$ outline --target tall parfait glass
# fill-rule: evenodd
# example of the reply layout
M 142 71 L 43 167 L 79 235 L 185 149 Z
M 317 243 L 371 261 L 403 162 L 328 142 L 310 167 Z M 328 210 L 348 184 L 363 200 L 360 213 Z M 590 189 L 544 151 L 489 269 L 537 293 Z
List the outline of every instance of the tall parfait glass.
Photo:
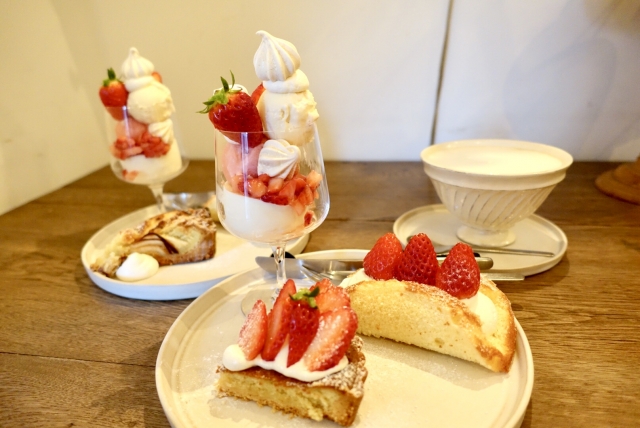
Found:
M 215 131 L 216 191 L 217 209 L 221 224 L 229 233 L 249 241 L 271 245 L 277 270 L 276 282 L 270 287 L 250 290 L 242 302 L 242 309 L 245 314 L 249 312 L 257 300 L 263 300 L 267 305 L 271 305 L 275 297 L 286 281 L 285 264 L 285 242 L 309 233 L 322 224 L 329 211 L 330 201 L 317 126 L 313 123 L 299 128 L 290 128 L 275 135 L 271 134 L 272 140 L 261 132 L 241 132 Z

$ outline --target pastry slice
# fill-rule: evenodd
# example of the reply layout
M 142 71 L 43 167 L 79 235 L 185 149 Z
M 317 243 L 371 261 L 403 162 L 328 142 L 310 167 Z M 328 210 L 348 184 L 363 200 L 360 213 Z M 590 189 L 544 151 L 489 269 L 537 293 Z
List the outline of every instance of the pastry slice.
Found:
M 393 280 L 367 280 L 348 285 L 345 289 L 350 296 L 352 308 L 356 311 L 359 320 L 357 332 L 364 335 L 390 339 L 477 363 L 495 372 L 509 372 L 516 346 L 516 328 L 509 300 L 492 281 L 482 278 L 477 295 L 470 299 L 459 299 L 436 287 L 415 282 Z
M 359 317 L 358 333 L 371 336 L 390 339 L 474 362 L 496 372 L 509 372 L 516 347 L 516 333 L 515 320 L 509 300 L 492 281 L 482 277 L 470 246 L 459 242 L 451 250 L 440 267 L 432 243 L 424 233 L 413 236 L 403 250 L 396 236 L 390 233 L 381 237 L 363 260 L 363 268 L 341 283 L 350 297 L 352 307 Z
M 201 261 L 209 259 L 215 255 L 215 245 L 216 227 L 208 209 L 204 208 L 171 211 L 154 216 L 136 227 L 120 231 L 91 266 L 92 270 L 103 274 L 108 277 L 113 278 L 117 270 L 128 256 L 133 253 L 147 254 L 157 260 L 160 266 Z
M 326 418 L 346 427 L 353 423 L 364 395 L 364 384 L 368 373 L 365 367 L 365 357 L 362 351 L 362 341 L 356 334 L 358 319 L 349 303 L 349 299 L 345 291 L 326 280 L 320 282 L 310 289 L 296 290 L 294 282 L 290 279 L 281 290 L 271 311 L 267 316 L 266 305 L 259 300 L 248 315 L 240 332 L 238 343 L 227 347 L 223 355 L 223 364 L 216 370 L 219 375 L 217 386 L 219 396 L 229 396 L 266 405 L 288 414 L 320 421 Z

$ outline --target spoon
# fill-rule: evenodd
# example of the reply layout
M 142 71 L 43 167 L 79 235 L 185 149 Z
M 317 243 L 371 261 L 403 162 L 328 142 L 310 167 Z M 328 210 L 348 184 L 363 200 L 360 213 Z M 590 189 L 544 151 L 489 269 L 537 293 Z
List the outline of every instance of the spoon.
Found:
M 542 251 L 499 247 L 491 247 L 471 246 L 474 253 L 489 253 L 500 254 L 523 255 L 550 257 L 554 257 L 555 253 L 546 251 Z M 435 250 L 438 255 L 446 255 L 453 247 L 453 245 L 446 245 L 431 240 Z M 414 235 L 407 236 L 407 241 L 409 241 Z

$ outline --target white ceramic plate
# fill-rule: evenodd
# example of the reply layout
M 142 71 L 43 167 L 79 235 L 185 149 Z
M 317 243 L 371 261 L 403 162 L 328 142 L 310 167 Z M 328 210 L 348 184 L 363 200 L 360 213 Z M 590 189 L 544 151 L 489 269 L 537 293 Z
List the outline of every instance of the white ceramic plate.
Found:
M 472 363 L 392 341 L 364 337 L 368 376 L 365 386 L 365 393 L 354 426 L 359 427 L 403 427 L 416 426 L 453 427 L 519 427 L 523 420 L 533 387 L 533 361 L 527 338 L 518 322 L 517 352 L 509 374 L 497 374 Z M 239 304 L 249 287 L 261 285 L 270 280 L 259 268 L 229 278 L 206 292 L 185 309 L 169 330 L 160 348 L 156 364 L 156 387 L 167 418 L 174 428 L 244 427 L 337 427 L 335 423 L 326 420 L 320 423 L 302 418 L 292 418 L 252 402 L 216 397 L 213 386 L 217 379 L 216 370 L 226 346 L 235 342 L 244 319 Z M 363 258 L 367 250 L 336 250 L 302 254 L 300 258 Z M 296 285 L 309 286 L 300 280 Z
M 521 255 L 510 255 L 479 252 L 484 256 L 491 257 L 494 261 L 492 272 L 507 272 L 520 273 L 527 276 L 539 273 L 547 270 L 559 263 L 567 248 L 568 244 L 566 236 L 560 228 L 551 222 L 535 214 L 515 224 L 513 228 L 516 238 L 515 242 L 505 248 L 509 248 L 553 252 L 553 257 Z M 407 212 L 396 220 L 393 227 L 393 231 L 402 243 L 406 244 L 409 236 L 422 232 L 427 234 L 432 241 L 447 245 L 453 245 L 460 241 L 456 236 L 456 231 L 461 225 L 458 219 L 449 212 L 444 205 L 439 204 L 420 207 Z
M 225 278 L 235 274 L 255 267 L 255 256 L 271 256 L 271 248 L 266 245 L 252 243 L 236 237 L 227 232 L 221 225 L 217 223 L 216 242 L 216 253 L 214 258 L 206 261 L 162 267 L 154 276 L 137 282 L 125 282 L 106 277 L 91 270 L 90 266 L 103 248 L 110 242 L 118 231 L 135 226 L 158 213 L 157 208 L 153 205 L 126 215 L 109 224 L 92 236 L 82 249 L 81 258 L 87 274 L 95 284 L 106 291 L 123 297 L 146 300 L 171 300 L 195 298 Z M 286 250 L 293 254 L 298 254 L 303 251 L 309 239 L 308 234 L 300 238 L 288 242 Z

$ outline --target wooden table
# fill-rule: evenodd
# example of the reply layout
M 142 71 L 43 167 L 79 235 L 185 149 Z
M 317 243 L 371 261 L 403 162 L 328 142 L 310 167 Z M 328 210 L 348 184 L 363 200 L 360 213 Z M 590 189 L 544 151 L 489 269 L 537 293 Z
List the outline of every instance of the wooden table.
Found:
M 191 300 L 164 302 L 130 300 L 106 293 L 89 280 L 80 261 L 80 250 L 91 235 L 111 221 L 153 202 L 149 190 L 143 187 L 127 185 L 116 179 L 106 167 L 61 189 L 0 216 L 0 427 L 168 427 L 155 387 L 154 372 L 156 356 L 167 330 Z M 594 188 L 595 177 L 617 165 L 609 163 L 576 163 L 537 213 L 563 228 L 570 245 L 562 261 L 549 271 L 526 278 L 524 282 L 501 283 L 531 344 L 535 366 L 535 384 L 523 427 L 619 427 L 640 425 L 640 296 L 640 206 L 609 198 Z M 419 163 L 329 163 L 327 169 L 332 204 L 328 219 L 312 235 L 305 251 L 346 248 L 370 248 L 379 236 L 391 230 L 394 220 L 409 209 L 440 202 Z M 213 161 L 193 161 L 186 173 L 166 186 L 167 192 L 213 190 Z

